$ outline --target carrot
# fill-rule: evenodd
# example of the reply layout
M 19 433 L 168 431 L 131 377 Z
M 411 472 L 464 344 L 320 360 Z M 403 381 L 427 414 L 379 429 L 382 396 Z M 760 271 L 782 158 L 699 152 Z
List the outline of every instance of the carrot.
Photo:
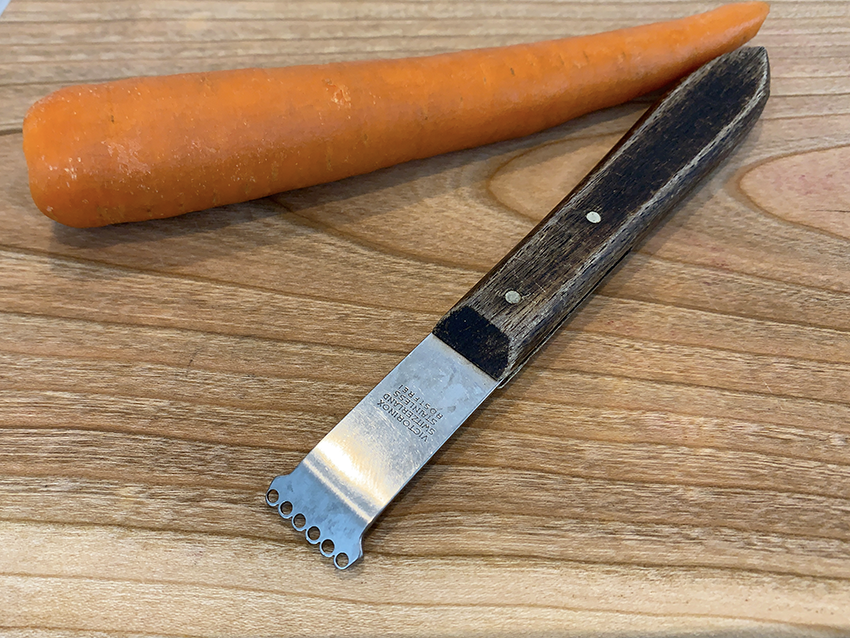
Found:
M 740 46 L 755 35 L 769 11 L 763 1 L 728 5 L 692 17 L 582 37 L 397 60 L 377 60 L 269 69 L 250 69 L 129 79 L 63 88 L 38 101 L 28 112 L 23 125 L 23 142 L 32 196 L 39 209 L 56 221 L 79 228 L 173 216 L 365 173 L 399 163 L 530 134 L 600 108 L 612 106 L 663 86 L 717 56 Z

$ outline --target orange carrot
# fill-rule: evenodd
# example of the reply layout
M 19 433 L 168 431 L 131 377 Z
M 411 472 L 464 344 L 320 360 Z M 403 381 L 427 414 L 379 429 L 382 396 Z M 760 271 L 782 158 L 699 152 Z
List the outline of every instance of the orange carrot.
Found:
M 755 35 L 769 11 L 763 1 L 729 5 L 688 18 L 582 37 L 397 60 L 379 60 L 267 69 L 251 69 L 130 79 L 64 88 L 33 104 L 24 121 L 24 146 L 33 200 L 46 215 L 65 225 L 84 227 L 168 217 L 361 174 L 399 163 L 530 134 L 586 113 L 623 102 L 663 86 L 716 56 L 735 49 Z

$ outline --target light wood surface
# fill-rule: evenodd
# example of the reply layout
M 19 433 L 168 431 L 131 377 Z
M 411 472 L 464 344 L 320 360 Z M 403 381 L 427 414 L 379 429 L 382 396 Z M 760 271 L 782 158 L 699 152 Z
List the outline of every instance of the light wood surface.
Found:
M 646 100 L 597 113 L 532 137 L 392 168 L 368 176 L 169 220 L 84 231 L 60 227 L 42 216 L 30 201 L 21 146 L 21 119 L 32 101 L 63 85 L 143 74 L 418 54 L 579 34 L 689 14 L 717 6 L 707 2 L 458 2 L 14 1 L 0 19 L 0 528 L 0 634 L 7 636 L 301 635 L 850 636 L 850 18 L 850 2 L 776 2 L 756 43 L 768 47 L 773 69 L 772 97 L 761 121 L 742 147 L 640 249 L 517 378 L 484 406 L 379 520 L 365 540 L 363 563 L 339 573 L 262 502 L 269 478 L 290 469 L 603 154 L 646 107 Z

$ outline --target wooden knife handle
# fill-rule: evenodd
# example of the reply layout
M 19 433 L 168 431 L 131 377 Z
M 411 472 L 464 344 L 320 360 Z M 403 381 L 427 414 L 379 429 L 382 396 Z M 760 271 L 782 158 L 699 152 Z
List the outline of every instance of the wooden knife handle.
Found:
M 557 207 L 440 320 L 432 333 L 492 377 L 503 382 L 511 377 L 615 266 L 675 204 L 734 148 L 760 115 L 769 94 L 769 63 L 764 47 L 740 48 L 697 69 L 648 111 L 591 172 Z

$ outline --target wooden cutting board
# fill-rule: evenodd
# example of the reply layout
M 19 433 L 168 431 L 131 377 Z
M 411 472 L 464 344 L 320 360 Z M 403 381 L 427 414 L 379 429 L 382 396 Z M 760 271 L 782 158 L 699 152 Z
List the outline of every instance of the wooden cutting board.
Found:
M 647 99 L 588 116 L 532 137 L 417 162 L 345 181 L 169 220 L 91 230 L 66 229 L 42 217 L 29 198 L 21 144 L 21 118 L 32 101 L 63 85 L 136 75 L 430 53 L 588 33 L 691 14 L 717 5 L 703 2 L 436 2 L 39 1 L 14 0 L 0 20 L 0 533 L 0 633 L 5 636 L 301 635 L 836 636 L 850 630 L 850 2 L 777 2 L 756 43 L 768 47 L 773 67 L 772 97 L 760 123 L 739 150 L 661 227 L 515 380 L 487 403 L 382 517 L 365 540 L 363 562 L 339 573 L 262 503 L 270 477 L 288 471 L 431 327 L 452 304 L 568 191 L 645 109 Z

